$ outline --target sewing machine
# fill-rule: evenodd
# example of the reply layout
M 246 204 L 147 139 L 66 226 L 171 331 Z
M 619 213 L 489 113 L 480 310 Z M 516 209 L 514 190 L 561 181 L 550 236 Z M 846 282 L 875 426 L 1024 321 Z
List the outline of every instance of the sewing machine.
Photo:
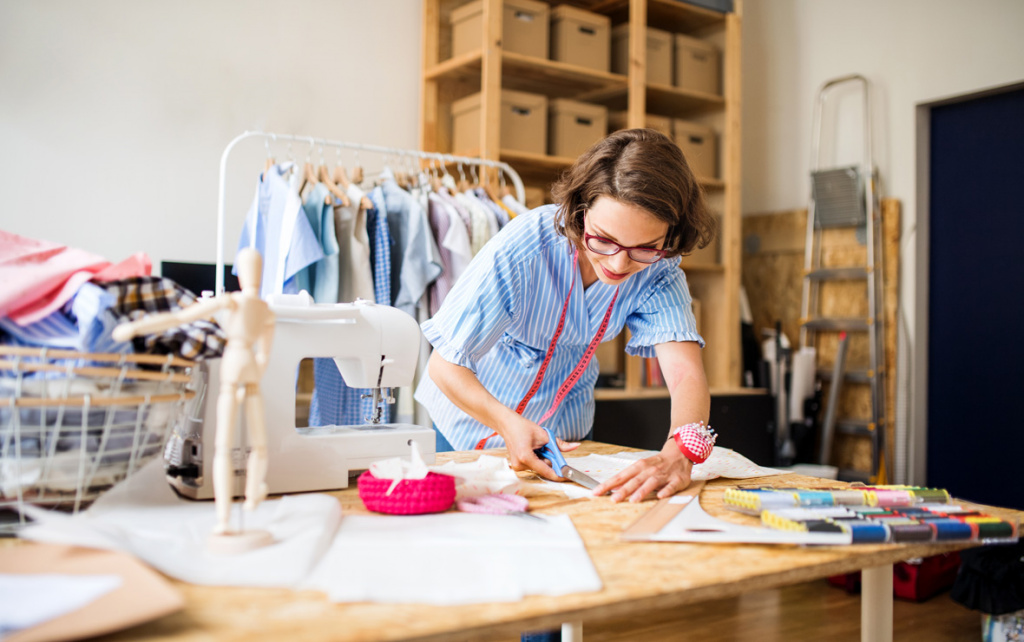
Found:
M 306 292 L 295 295 L 274 295 L 267 300 L 276 316 L 276 325 L 267 368 L 261 381 L 268 443 L 269 463 L 266 479 L 270 494 L 340 489 L 348 487 L 351 476 L 367 468 L 377 460 L 409 455 L 413 440 L 427 464 L 435 462 L 435 432 L 419 425 L 379 423 L 383 403 L 394 403 L 390 389 L 412 384 L 420 347 L 420 331 L 415 319 L 397 309 L 364 301 L 345 304 L 315 304 Z M 201 364 L 199 392 L 167 447 L 168 480 L 181 494 L 194 499 L 213 499 L 212 466 L 216 424 L 216 402 L 219 389 L 219 358 Z M 296 382 L 301 360 L 318 357 L 333 357 L 347 386 L 372 389 L 375 413 L 364 425 L 342 426 L 298 427 L 296 420 Z M 232 456 L 237 477 L 245 477 L 246 452 L 239 442 L 246 430 L 239 426 Z

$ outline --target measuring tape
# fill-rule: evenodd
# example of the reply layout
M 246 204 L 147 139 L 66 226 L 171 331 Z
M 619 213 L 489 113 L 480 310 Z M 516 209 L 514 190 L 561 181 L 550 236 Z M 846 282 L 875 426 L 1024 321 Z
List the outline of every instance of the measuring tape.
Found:
M 550 408 L 536 423 L 541 424 L 554 414 L 561 402 L 585 371 L 607 329 L 612 311 L 619 292 L 618 286 L 614 294 L 597 332 L 587 348 L 580 362 L 559 388 Z M 530 388 L 517 407 L 516 412 L 522 415 L 529 402 L 539 389 L 559 338 L 563 331 L 568 308 L 575 282 L 575 270 L 573 275 L 568 294 L 565 300 L 559 321 L 542 364 Z M 474 450 L 483 450 L 486 441 L 498 435 L 497 431 L 480 440 Z M 573 259 L 573 266 L 577 265 L 578 257 L 578 250 L 574 250 Z

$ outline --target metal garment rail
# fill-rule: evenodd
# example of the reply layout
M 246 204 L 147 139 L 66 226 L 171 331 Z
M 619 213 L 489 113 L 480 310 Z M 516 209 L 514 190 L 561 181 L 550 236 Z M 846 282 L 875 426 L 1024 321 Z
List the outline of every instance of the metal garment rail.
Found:
M 315 146 L 347 149 L 382 154 L 388 156 L 411 157 L 450 163 L 489 167 L 496 169 L 507 174 L 515 187 L 517 200 L 521 203 L 525 203 L 525 192 L 522 180 L 516 171 L 505 162 L 410 149 L 395 148 L 313 137 L 257 131 L 245 131 L 229 142 L 222 154 L 220 163 L 215 285 L 215 291 L 218 295 L 224 291 L 224 228 L 226 212 L 226 171 L 229 157 L 233 149 L 240 141 L 250 138 L 263 138 L 267 143 L 279 141 L 300 142 L 309 144 L 311 151 Z

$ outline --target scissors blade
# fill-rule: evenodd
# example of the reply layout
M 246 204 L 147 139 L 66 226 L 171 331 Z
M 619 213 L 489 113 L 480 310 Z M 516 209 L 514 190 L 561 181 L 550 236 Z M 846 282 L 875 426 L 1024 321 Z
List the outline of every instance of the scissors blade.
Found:
M 599 484 L 599 482 L 582 472 L 568 465 L 562 466 L 561 475 L 564 477 L 576 483 L 589 489 L 595 489 Z

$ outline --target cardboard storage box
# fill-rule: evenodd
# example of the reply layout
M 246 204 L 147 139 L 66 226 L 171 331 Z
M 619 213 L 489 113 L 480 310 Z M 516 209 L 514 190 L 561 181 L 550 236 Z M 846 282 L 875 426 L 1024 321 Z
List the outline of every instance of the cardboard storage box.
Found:
M 504 51 L 548 59 L 550 7 L 547 3 L 534 0 L 505 0 L 503 4 L 502 28 L 502 47 Z M 481 48 L 483 43 L 483 5 L 481 0 L 469 3 L 451 12 L 450 21 L 452 32 L 452 57 L 458 56 Z
M 657 29 L 647 28 L 647 48 L 646 83 L 651 84 L 672 85 L 673 77 L 672 72 L 673 42 L 671 33 Z M 624 23 L 612 29 L 612 72 L 628 75 L 629 65 L 629 23 Z
M 567 99 L 552 99 L 549 103 L 548 130 L 548 150 L 551 155 L 575 158 L 606 136 L 608 116 L 606 107 Z
M 674 85 L 682 89 L 718 95 L 721 94 L 720 76 L 721 72 L 721 59 L 719 50 L 715 45 L 702 40 L 681 34 L 675 34 L 675 64 Z
M 674 133 L 673 137 L 676 143 L 682 150 L 691 169 L 698 178 L 718 178 L 717 136 L 712 128 L 696 123 L 680 119 L 674 119 L 673 126 Z
M 500 114 L 501 128 L 500 133 L 501 149 L 527 152 L 541 155 L 545 154 L 547 139 L 547 96 L 508 90 L 502 90 Z M 453 153 L 470 155 L 479 153 L 481 145 L 480 103 L 482 94 L 477 93 L 454 102 L 452 106 L 453 131 L 452 138 Z
M 644 127 L 656 130 L 664 134 L 669 137 L 673 137 L 672 118 L 653 114 L 645 114 L 645 120 Z M 614 111 L 609 113 L 609 132 L 627 128 L 627 111 Z
M 551 10 L 550 43 L 550 54 L 552 60 L 581 66 L 604 72 L 610 71 L 611 32 L 610 19 L 606 16 L 565 5 L 561 5 Z

